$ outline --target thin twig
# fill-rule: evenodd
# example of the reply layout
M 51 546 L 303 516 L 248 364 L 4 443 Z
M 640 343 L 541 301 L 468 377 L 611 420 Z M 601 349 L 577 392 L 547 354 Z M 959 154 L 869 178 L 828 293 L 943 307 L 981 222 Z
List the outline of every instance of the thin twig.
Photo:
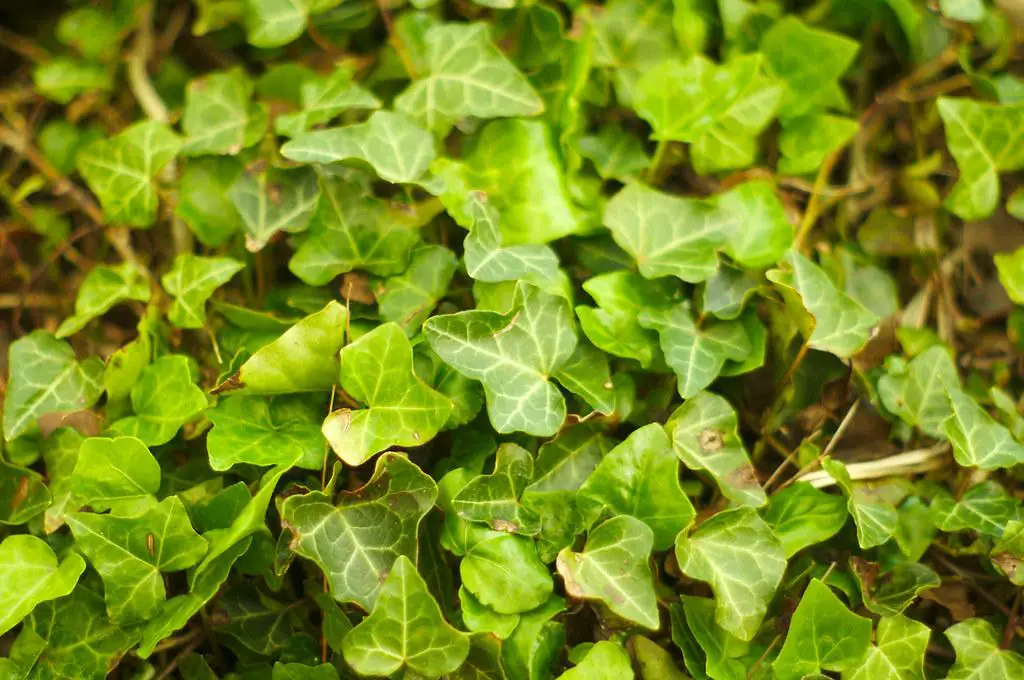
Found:
M 177 668 L 180 662 L 197 648 L 201 643 L 203 639 L 197 638 L 189 643 L 184 649 L 175 656 L 172 660 L 153 680 L 166 680 Z
M 154 2 L 147 2 L 139 8 L 139 22 L 132 51 L 127 61 L 127 66 L 129 85 L 135 98 L 147 117 L 159 122 L 167 123 L 169 119 L 167 107 L 153 86 L 148 74 L 148 62 L 153 52 L 153 18 Z
M 833 451 L 836 445 L 845 433 L 859 408 L 861 401 L 859 397 L 844 416 L 838 427 L 826 446 L 817 457 L 802 468 L 796 475 L 785 482 L 780 486 L 780 490 L 786 487 L 796 481 L 803 475 L 814 468 L 826 457 Z
M 919 474 L 944 467 L 949 463 L 948 453 L 949 449 L 948 443 L 943 442 L 928 448 L 912 450 L 877 460 L 859 462 L 846 464 L 846 468 L 853 480 L 862 480 Z M 806 482 L 817 488 L 824 488 L 834 485 L 835 481 L 825 471 L 815 471 L 796 475 L 793 481 Z

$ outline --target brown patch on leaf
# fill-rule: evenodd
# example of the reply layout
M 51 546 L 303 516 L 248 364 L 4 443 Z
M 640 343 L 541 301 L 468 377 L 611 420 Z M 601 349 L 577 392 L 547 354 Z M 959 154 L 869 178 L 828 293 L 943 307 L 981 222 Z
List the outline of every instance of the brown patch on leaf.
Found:
M 240 377 L 240 372 L 237 371 L 220 384 L 215 387 L 211 390 L 211 394 L 215 395 L 243 388 L 245 386 Z
M 1015 583 L 1019 580 L 1022 574 L 1022 568 L 1024 568 L 1024 560 L 1008 552 L 1003 553 L 992 556 L 992 560 L 996 565 L 1009 579 Z
M 347 300 L 363 304 L 370 305 L 376 304 L 377 299 L 371 287 L 369 278 L 366 274 L 359 272 L 348 272 L 343 275 L 340 291 L 341 295 Z M 378 289 L 382 293 L 384 289 L 381 285 Z
M 724 433 L 718 429 L 712 428 L 706 428 L 699 433 L 698 437 L 699 443 L 702 449 L 707 452 L 714 452 L 720 450 L 724 445 Z
M 963 583 L 952 581 L 944 583 L 938 587 L 921 593 L 922 598 L 936 603 L 948 610 L 954 621 L 960 621 L 972 618 L 976 615 L 975 607 L 969 601 L 967 586 Z
M 519 529 L 518 525 L 510 521 L 502 519 L 495 519 L 492 525 L 495 530 L 513 534 L 518 533 Z
M 86 437 L 98 436 L 102 430 L 102 417 L 90 410 L 77 410 L 79 411 L 46 413 L 39 417 L 39 425 L 42 436 L 46 438 L 59 428 L 68 427 L 74 429 Z
M 858 577 L 866 594 L 870 594 L 875 590 L 878 577 L 881 568 L 879 564 L 855 556 L 850 558 L 850 565 Z

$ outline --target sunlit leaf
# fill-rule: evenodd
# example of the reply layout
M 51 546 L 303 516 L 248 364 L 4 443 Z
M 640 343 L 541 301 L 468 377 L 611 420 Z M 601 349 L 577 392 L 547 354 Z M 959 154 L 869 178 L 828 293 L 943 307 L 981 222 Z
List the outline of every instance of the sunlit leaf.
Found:
M 996 541 L 990 552 L 991 561 L 1016 585 L 1024 585 L 1024 520 L 1012 520 L 1006 524 L 1003 536 Z
M 182 254 L 176 257 L 172 269 L 162 277 L 161 282 L 164 288 L 175 300 L 167 317 L 179 328 L 202 328 L 206 322 L 205 303 L 216 289 L 228 282 L 235 274 L 244 268 L 244 264 L 231 258 L 202 257 L 190 254 Z
M 131 401 L 134 415 L 119 419 L 111 425 L 111 429 L 121 434 L 136 437 L 149 446 L 164 444 L 172 439 L 181 427 L 199 414 L 207 406 L 207 399 L 203 392 L 193 381 L 188 357 L 181 355 L 168 355 L 159 358 L 142 370 L 139 380 L 131 391 Z
M 921 431 L 934 437 L 943 437 L 942 422 L 953 413 L 946 395 L 948 389 L 955 389 L 960 380 L 951 353 L 944 346 L 933 346 L 913 358 L 901 372 L 891 371 L 878 380 L 878 393 L 885 407 L 909 424 L 918 427 Z
M 947 395 L 951 413 L 941 424 L 941 430 L 952 443 L 955 458 L 960 465 L 988 470 L 1011 467 L 1024 461 L 1024 446 L 1014 438 L 1008 429 L 994 420 L 972 397 L 954 385 L 947 385 Z
M 589 650 L 584 658 L 574 667 L 558 676 L 559 680 L 632 680 L 634 676 L 629 654 L 618 644 L 608 641 L 599 641 Z
M 280 232 L 294 233 L 306 230 L 319 202 L 320 190 L 315 173 L 309 168 L 288 169 L 260 166 L 249 166 L 234 182 L 227 194 L 241 218 L 247 237 L 247 246 L 250 251 L 262 250 L 274 236 Z
M 924 659 L 931 631 L 924 624 L 901 615 L 880 618 L 875 644 L 870 645 L 867 653 L 858 665 L 844 672 L 843 677 L 852 680 L 907 680 L 924 677 Z
M 883 544 L 889 540 L 895 533 L 899 520 L 897 510 L 885 500 L 877 500 L 872 497 L 870 490 L 867 486 L 854 484 L 844 463 L 831 458 L 825 458 L 822 462 L 822 467 L 836 482 L 847 500 L 847 508 L 856 525 L 859 545 L 865 549 Z
M 947 680 L 1009 680 L 1024 674 L 1024 657 L 1011 650 L 1005 650 L 1000 647 L 1000 637 L 991 623 L 982 619 L 968 619 L 946 629 L 945 634 L 956 652 L 956 661 L 947 676 Z
M 788 558 L 804 548 L 826 541 L 838 532 L 846 522 L 847 516 L 846 505 L 842 498 L 821 491 L 806 483 L 799 482 L 773 494 L 769 499 L 764 517 L 782 544 Z
M 601 128 L 598 134 L 581 138 L 578 143 L 581 154 L 593 162 L 598 174 L 604 179 L 615 179 L 623 182 L 636 178 L 650 163 L 650 159 L 640 138 L 631 134 L 617 125 L 610 124 Z
M 313 126 L 328 122 L 347 110 L 354 109 L 378 109 L 381 105 L 380 101 L 370 92 L 354 82 L 352 70 L 345 66 L 340 66 L 332 73 L 324 77 L 302 81 L 299 91 L 302 108 L 298 112 L 279 115 L 274 120 L 274 128 L 277 133 L 292 137 L 296 137 Z
M 675 552 L 681 570 L 689 577 L 710 583 L 715 594 L 716 608 L 715 621 L 725 629 L 740 639 L 748 640 L 754 636 L 766 613 L 768 604 L 781 581 L 786 564 L 785 552 L 769 526 L 751 508 L 736 508 L 718 513 L 699 526 L 690 536 L 682 531 L 676 539 Z
M 206 438 L 210 465 L 215 470 L 226 470 L 240 463 L 262 466 L 281 465 L 293 459 L 296 451 L 301 452 L 298 466 L 309 469 L 320 469 L 323 463 L 327 445 L 320 430 L 325 408 L 319 408 L 317 402 L 301 395 L 284 395 L 270 398 L 243 396 L 222 397 L 215 407 L 207 410 L 206 415 L 214 426 Z
M 485 605 L 502 614 L 514 614 L 530 611 L 547 601 L 553 591 L 554 583 L 548 568 L 540 561 L 534 542 L 526 536 L 503 533 L 480 540 L 468 550 L 460 565 L 460 573 L 464 585 Z
M 779 148 L 783 155 L 778 164 L 779 172 L 796 175 L 808 174 L 817 172 L 827 156 L 848 143 L 860 128 L 856 121 L 841 117 L 825 115 L 808 115 L 787 122 L 779 138 Z
M 512 533 L 535 534 L 540 531 L 540 518 L 531 510 L 518 502 L 524 490 L 533 478 L 534 464 L 530 453 L 513 442 L 499 445 L 492 474 L 479 476 L 471 480 L 452 498 L 452 506 L 461 518 L 469 521 L 484 522 L 496 530 Z
M 119 303 L 132 300 L 142 302 L 148 301 L 150 296 L 149 286 L 141 269 L 135 263 L 124 263 L 110 267 L 100 266 L 92 269 L 83 281 L 75 301 L 75 314 L 64 321 L 55 333 L 55 337 L 62 338 L 78 332 L 90 321 L 102 315 Z
M 565 642 L 566 634 L 564 624 L 554 618 L 566 608 L 565 601 L 559 597 L 552 597 L 540 607 L 521 616 L 519 625 L 502 648 L 502 660 L 509 676 L 526 680 L 542 680 L 550 677 L 552 664 L 560 653 Z
M 77 553 L 70 553 L 61 563 L 50 547 L 41 539 L 28 535 L 12 535 L 6 537 L 0 545 L 0 590 L 5 606 L 0 618 L 0 633 L 5 633 L 17 624 L 41 602 L 61 598 L 71 593 L 85 568 L 85 562 Z
M 23 524 L 48 509 L 52 501 L 52 496 L 41 475 L 28 468 L 11 464 L 0 458 L 0 524 L 13 525 Z
M 182 128 L 186 138 L 180 154 L 187 156 L 215 154 L 235 154 L 259 141 L 265 132 L 268 122 L 268 112 L 265 105 L 249 103 L 254 87 L 253 81 L 239 67 L 228 71 L 212 73 L 190 82 L 186 94 L 186 102 L 182 118 Z
M 76 462 L 70 477 L 70 488 L 76 499 L 98 510 L 134 504 L 149 498 L 159 490 L 161 474 L 159 465 L 142 441 L 134 437 L 119 437 L 115 438 L 91 437 L 81 443 Z
M 33 71 L 33 80 L 39 91 L 47 97 L 61 104 L 67 104 L 78 95 L 92 91 L 108 91 L 113 89 L 113 74 L 110 69 L 102 65 L 70 57 L 57 57 L 35 67 Z
M 888 568 L 882 568 L 876 563 L 856 558 L 851 558 L 851 570 L 857 580 L 865 607 L 870 611 L 881 616 L 897 616 L 913 603 L 921 592 L 938 587 L 941 583 L 940 576 L 923 564 L 911 562 L 900 562 Z
M 954 499 L 947 491 L 937 494 L 930 507 L 932 517 L 937 528 L 942 531 L 951 532 L 970 530 L 996 537 L 1001 537 L 1009 521 L 1024 520 L 1024 507 L 1019 500 L 1010 496 L 1002 486 L 990 480 L 971 486 L 959 499 Z
M 444 246 L 424 245 L 413 250 L 408 267 L 402 274 L 385 279 L 375 289 L 379 312 L 382 320 L 400 325 L 410 337 L 418 333 L 423 324 L 446 293 L 457 268 L 457 257 Z
M 220 245 L 227 241 L 235 234 L 244 231 L 241 219 L 227 192 L 242 173 L 243 165 L 237 158 L 225 157 L 191 158 L 182 171 L 178 187 L 178 202 L 175 208 L 175 216 L 184 221 L 200 242 L 211 247 Z

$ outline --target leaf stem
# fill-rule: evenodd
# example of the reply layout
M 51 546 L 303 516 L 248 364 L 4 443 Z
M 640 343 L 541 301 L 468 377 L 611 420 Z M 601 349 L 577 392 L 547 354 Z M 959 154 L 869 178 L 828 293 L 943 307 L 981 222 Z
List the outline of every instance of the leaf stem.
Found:
M 654 155 L 645 175 L 646 182 L 653 187 L 658 185 L 661 180 L 662 168 L 668 147 L 671 141 L 663 139 L 658 141 Z

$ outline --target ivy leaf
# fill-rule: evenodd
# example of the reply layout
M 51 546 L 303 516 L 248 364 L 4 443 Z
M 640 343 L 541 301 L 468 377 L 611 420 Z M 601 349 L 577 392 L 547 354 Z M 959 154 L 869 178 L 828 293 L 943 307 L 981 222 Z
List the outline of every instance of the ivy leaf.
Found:
M 599 307 L 576 306 L 576 312 L 586 337 L 599 348 L 613 355 L 638 360 L 643 368 L 648 368 L 659 354 L 659 347 L 655 333 L 643 327 L 638 321 L 639 314 L 645 310 L 669 305 L 673 297 L 673 290 L 663 279 L 651 281 L 632 272 L 618 270 L 590 278 L 583 283 L 584 290 L 598 303 Z
M 552 597 L 541 606 L 521 616 L 519 625 L 502 648 L 502 661 L 507 673 L 511 677 L 527 680 L 542 680 L 550 677 L 551 667 L 563 648 L 566 636 L 564 623 L 554 620 L 557 615 L 565 610 L 565 601 L 559 597 Z
M 43 602 L 64 597 L 71 593 L 85 568 L 85 561 L 77 554 L 72 552 L 61 563 L 50 547 L 42 540 L 33 536 L 20 534 L 7 536 L 0 545 L 0 594 L 5 605 L 4 610 L 0 615 L 0 634 L 5 633 L 16 625 L 38 605 Z
M 742 640 L 750 640 L 759 628 L 767 610 L 767 606 L 782 579 L 786 564 L 785 552 L 769 526 L 751 508 L 735 508 L 718 513 L 703 523 L 689 536 L 682 531 L 676 539 L 675 552 L 681 570 L 689 577 L 709 583 L 715 593 L 716 607 L 715 619 L 720 626 Z
M 238 159 L 230 157 L 191 158 L 185 166 L 178 185 L 178 202 L 175 208 L 175 216 L 183 220 L 204 246 L 215 247 L 226 242 L 234 235 L 243 231 L 242 221 L 227 192 L 243 172 L 243 165 Z
M 945 633 L 956 653 L 956 661 L 947 676 L 947 680 L 1009 680 L 1024 674 L 1024 657 L 1014 651 L 1001 649 L 999 636 L 992 624 L 986 620 L 973 618 L 963 621 L 946 629 Z
M 132 507 L 151 497 L 159 490 L 161 477 L 160 466 L 143 442 L 134 437 L 119 437 L 113 438 L 91 437 L 84 440 L 81 444 L 76 463 L 69 482 L 71 491 L 75 498 L 97 510 L 119 507 Z
M 538 244 L 525 244 L 504 246 L 497 210 L 489 204 L 487 196 L 480 192 L 471 192 L 465 204 L 465 227 L 471 231 L 464 240 L 464 256 L 467 273 L 475 280 L 489 282 L 498 282 L 525 279 L 540 285 L 544 283 L 559 280 L 559 262 L 557 256 L 549 246 Z
M 42 477 L 31 469 L 11 464 L 0 458 L 0 510 L 0 524 L 15 525 L 23 524 L 49 508 L 53 498 Z
M 1001 537 L 1008 523 L 1014 520 L 1024 520 L 1024 508 L 1018 500 L 1009 495 L 1003 487 L 994 481 L 989 480 L 975 485 L 966 491 L 959 500 L 955 500 L 945 491 L 936 495 L 930 507 L 932 517 L 937 528 L 946 532 L 973 530 L 985 535 Z
M 599 641 L 589 650 L 584 658 L 574 667 L 558 676 L 558 680 L 632 680 L 634 676 L 632 665 L 629 654 L 618 644 L 608 641 Z
M 242 0 L 243 14 L 247 37 L 249 44 L 261 48 L 272 48 L 286 45 L 301 36 L 305 30 L 310 10 L 315 4 L 306 0 Z
M 275 662 L 272 673 L 271 680 L 337 680 L 339 676 L 336 668 L 329 663 L 317 665 L 309 665 L 297 662 L 287 663 Z
M 764 517 L 783 546 L 788 559 L 804 548 L 826 541 L 838 532 L 846 522 L 847 512 L 846 505 L 842 498 L 823 492 L 805 482 L 798 482 L 770 496 Z
M 856 578 L 865 607 L 873 613 L 883 616 L 896 616 L 902 613 L 923 591 L 933 589 L 941 585 L 941 580 L 937 574 L 923 564 L 912 562 L 903 562 L 897 563 L 886 569 L 882 569 L 879 564 L 854 557 L 851 561 L 851 570 Z
M 773 664 L 773 669 L 780 680 L 798 679 L 825 671 L 837 672 L 850 670 L 858 665 L 870 645 L 871 620 L 850 612 L 829 587 L 817 579 L 811 579 L 794 614 L 781 651 Z
M 378 458 L 370 481 L 359 490 L 342 493 L 335 506 L 330 495 L 316 491 L 286 498 L 281 509 L 282 523 L 293 534 L 290 546 L 296 553 L 317 563 L 327 576 L 332 596 L 340 602 L 355 602 L 368 611 L 377 603 L 384 579 L 395 560 L 401 556 L 416 559 L 418 526 L 437 498 L 437 485 L 406 457 L 395 453 L 386 453 Z
M 446 190 L 456 195 L 475 191 L 484 193 L 489 204 L 498 211 L 502 245 L 541 244 L 583 231 L 587 225 L 573 201 L 563 164 L 553 143 L 550 129 L 541 121 L 514 119 L 490 122 L 478 135 L 474 147 L 461 162 L 437 163 L 437 170 L 444 179 Z
M 746 676 L 746 670 L 738 658 L 747 653 L 750 645 L 725 630 L 715 622 L 715 602 L 710 598 L 682 596 L 682 603 L 670 606 L 671 632 L 673 640 L 681 649 L 687 667 L 696 678 L 738 678 Z
M 846 145 L 858 131 L 859 125 L 857 121 L 842 117 L 823 115 L 802 116 L 787 122 L 779 136 L 779 148 L 782 154 L 778 164 L 778 172 L 793 175 L 803 175 L 817 172 L 828 155 Z
M 125 262 L 111 267 L 99 266 L 92 269 L 83 281 L 75 301 L 75 314 L 64 321 L 56 332 L 55 337 L 62 338 L 72 335 L 80 330 L 90 321 L 101 316 L 121 302 L 132 300 L 147 302 L 151 296 L 149 286 L 141 269 L 134 263 Z
M 679 669 L 671 653 L 660 645 L 643 636 L 636 635 L 630 638 L 630 644 L 640 670 L 640 677 L 646 680 L 653 680 L 658 677 L 667 680 L 689 680 L 687 676 Z
M 526 536 L 502 533 L 485 538 L 474 544 L 467 552 L 460 565 L 460 573 L 463 584 L 481 603 L 502 614 L 517 614 L 535 609 L 547 601 L 553 590 L 553 580 L 545 565 L 540 561 L 533 541 Z
M 767 272 L 766 276 L 787 294 L 798 296 L 800 303 L 813 318 L 811 324 L 812 330 L 807 340 L 808 346 L 813 349 L 829 352 L 843 359 L 849 358 L 858 352 L 869 339 L 879 318 L 861 304 L 838 289 L 825 272 L 795 250 L 790 250 L 783 259 L 789 266 L 788 270 L 775 269 Z
M 613 0 L 603 7 L 603 11 L 591 14 L 594 33 L 593 61 L 596 66 L 612 68 L 617 98 L 625 104 L 630 104 L 639 76 L 677 51 L 673 34 L 672 3 L 662 0 L 645 0 L 641 2 L 630 0 Z
M 1021 143 L 1024 129 L 1024 103 L 1008 105 L 987 103 L 964 98 L 938 97 L 937 102 L 938 111 L 946 131 L 947 143 L 960 172 L 959 180 L 945 200 L 946 207 L 965 220 L 979 220 L 989 216 L 997 207 L 1000 195 L 999 172 L 1015 171 L 1024 168 L 1024 147 Z
M 502 640 L 507 639 L 519 623 L 520 618 L 519 614 L 501 614 L 480 603 L 472 593 L 463 586 L 458 589 L 462 619 L 465 626 L 471 632 L 489 633 Z
M 79 363 L 71 347 L 65 342 L 44 331 L 37 330 L 11 343 L 8 352 L 9 379 L 3 408 L 3 428 L 6 441 L 10 442 L 18 437 L 39 432 L 39 418 L 45 414 L 75 411 L 90 407 L 98 400 L 103 390 L 101 381 L 103 366 L 99 359 L 91 358 Z
M 344 638 L 343 649 L 345 660 L 361 675 L 391 675 L 404 668 L 425 678 L 436 678 L 456 670 L 465 660 L 469 652 L 469 638 L 444 622 L 439 608 L 412 562 L 404 554 L 395 560 L 371 614 Z
M 396 275 L 406 270 L 411 252 L 420 237 L 418 227 L 432 219 L 441 210 L 436 202 L 412 206 L 388 204 L 372 196 L 365 187 L 338 177 L 324 176 L 321 181 L 323 193 L 319 205 L 310 222 L 309 235 L 296 252 L 289 263 L 289 269 L 305 283 L 314 286 L 324 285 L 340 274 L 356 269 L 362 269 L 379 276 Z
M 135 124 L 111 138 L 97 140 L 80 151 L 77 158 L 77 167 L 91 189 L 98 196 L 107 220 L 114 223 L 123 223 L 137 227 L 148 227 L 156 220 L 158 197 L 153 180 L 176 155 L 181 147 L 181 140 L 164 124 L 152 120 Z
M 525 78 L 492 43 L 485 23 L 436 25 L 429 28 L 424 38 L 426 72 L 421 79 L 416 80 L 395 99 L 395 108 L 438 132 L 444 132 L 458 119 L 470 116 L 481 118 L 531 116 L 543 113 L 544 104 Z
M 179 498 L 171 496 L 137 517 L 117 517 L 87 513 L 71 513 L 65 518 L 75 537 L 77 547 L 84 553 L 103 580 L 108 613 L 114 622 L 122 625 L 147 620 L 155 614 L 166 595 L 161 572 L 180 571 L 196 564 L 206 552 L 207 544 L 193 529 L 184 506 Z
M 214 393 L 231 392 L 248 395 L 272 395 L 311 391 L 329 390 L 339 374 L 339 352 L 343 344 L 348 316 L 345 306 L 333 300 L 319 311 L 300 320 L 277 339 L 255 352 L 234 374 L 215 389 Z
M 408 268 L 402 274 L 383 280 L 375 289 L 379 313 L 382 320 L 398 324 L 410 336 L 414 336 L 446 293 L 458 266 L 458 260 L 454 253 L 443 246 L 435 245 L 422 245 L 412 251 Z
M 236 179 L 227 194 L 241 218 L 247 237 L 247 248 L 254 253 L 260 250 L 279 232 L 295 233 L 306 230 L 317 207 L 321 195 L 315 172 L 309 168 L 285 169 L 275 167 L 267 168 L 259 164 L 248 168 Z
M 693 320 L 688 302 L 682 302 L 670 308 L 645 310 L 639 313 L 638 320 L 641 326 L 658 332 L 662 351 L 669 366 L 676 372 L 678 392 L 685 400 L 698 394 L 716 380 L 727 361 L 744 359 L 751 351 L 750 342 L 742 324 L 734 321 L 712 321 L 699 328 Z
M 898 372 L 892 371 L 878 379 L 878 394 L 886 408 L 897 415 L 908 424 L 918 427 L 924 433 L 937 438 L 943 438 L 942 422 L 953 413 L 947 395 L 947 390 L 956 388 L 960 383 L 956 367 L 948 349 L 940 345 L 936 345 L 915 356 L 906 366 L 905 370 Z
M 1020 248 L 1012 253 L 996 253 L 993 258 L 996 266 L 999 280 L 1008 295 L 1013 302 L 1020 305 L 1024 305 L 1024 248 Z M 1024 197 L 1024 192 L 1019 192 L 1020 197 Z
M 771 184 L 764 181 L 745 182 L 726 192 L 716 195 L 715 200 L 720 212 L 724 213 L 723 222 L 731 221 L 742 228 L 733 227 L 724 249 L 731 258 L 744 267 L 754 269 L 772 265 L 779 261 L 793 243 L 794 231 L 783 205 Z
M 876 643 L 869 646 L 868 652 L 856 666 L 846 671 L 843 676 L 849 680 L 905 680 L 924 677 L 924 659 L 931 632 L 926 625 L 901 615 L 896 615 L 879 619 Z
M 170 271 L 162 277 L 161 282 L 165 290 L 174 298 L 174 302 L 168 314 L 170 321 L 179 328 L 201 328 L 206 324 L 205 303 L 215 290 L 226 283 L 245 266 L 242 262 L 226 257 L 205 257 L 184 253 L 177 256 Z
M 858 51 L 858 43 L 840 34 L 809 27 L 794 16 L 788 16 L 774 23 L 761 40 L 760 49 L 771 71 L 788 86 L 780 108 L 780 118 L 789 119 L 831 108 L 845 111 L 850 107 L 837 80 L 848 70 Z
M 111 425 L 111 429 L 121 434 L 136 437 L 149 446 L 161 445 L 171 440 L 182 426 L 200 413 L 207 405 L 207 399 L 204 393 L 193 381 L 188 357 L 181 355 L 167 355 L 159 358 L 142 370 L 141 376 L 131 392 L 132 407 L 135 415 L 119 419 Z
M 182 116 L 182 128 L 186 137 L 180 153 L 185 156 L 220 154 L 233 155 L 258 142 L 265 132 L 268 124 L 268 108 L 262 104 L 249 104 L 255 84 L 239 66 L 228 71 L 212 73 L 189 83 L 186 93 L 185 107 Z
M 602 179 L 614 179 L 624 182 L 635 179 L 649 164 L 651 160 L 640 138 L 631 134 L 618 125 L 611 123 L 603 126 L 596 135 L 586 136 L 580 139 L 578 143 L 580 154 L 593 162 L 595 168 Z
M 299 91 L 301 111 L 280 115 L 274 119 L 274 132 L 291 137 L 296 137 L 311 127 L 328 122 L 347 110 L 356 109 L 379 109 L 382 103 L 370 92 L 354 82 L 352 78 L 353 74 L 349 67 L 343 65 L 336 68 L 332 74 L 322 78 L 313 78 L 302 82 Z
M 512 310 L 505 314 L 484 310 L 473 310 L 432 317 L 423 325 L 427 341 L 440 358 L 467 377 L 479 380 L 484 384 L 489 417 L 496 430 L 502 433 L 521 431 L 540 436 L 552 436 L 566 419 L 565 399 L 549 379 L 571 356 L 576 344 L 571 310 L 566 300 L 545 293 L 529 284 L 517 284 Z
M 950 385 L 946 392 L 952 413 L 941 424 L 941 428 L 952 444 L 955 460 L 964 467 L 977 467 L 983 470 L 1010 468 L 1017 464 L 1024 463 L 1024 445 L 1016 441 L 1008 429 L 994 420 L 973 398 L 954 385 Z
M 857 529 L 858 541 L 861 548 L 866 549 L 884 544 L 895 534 L 899 521 L 899 516 L 895 508 L 883 500 L 879 501 L 873 499 L 867 486 L 854 484 L 846 467 L 842 462 L 826 457 L 821 464 L 826 473 L 834 479 L 846 498 L 848 512 L 853 518 Z
M 518 502 L 524 490 L 533 478 L 533 459 L 528 451 L 513 443 L 505 443 L 498 447 L 493 474 L 474 477 L 452 499 L 452 506 L 460 517 L 469 521 L 485 522 L 494 530 L 531 535 L 540 532 L 540 520 L 538 515 Z
M 655 550 L 662 551 L 672 546 L 676 536 L 693 522 L 695 510 L 679 484 L 679 464 L 672 452 L 670 442 L 663 429 L 658 423 L 652 423 L 634 431 L 626 440 L 607 453 L 576 493 L 576 503 L 586 525 L 593 526 L 606 516 L 629 515 L 645 524 L 652 531 L 652 542 Z
M 584 341 L 578 343 L 569 359 L 554 377 L 567 389 L 578 396 L 597 412 L 607 415 L 613 414 L 616 408 L 614 387 L 608 360 L 606 355 L 588 343 Z
M 740 504 L 756 507 L 764 505 L 767 499 L 738 433 L 738 418 L 732 406 L 721 396 L 708 392 L 701 392 L 686 401 L 670 417 L 665 426 L 675 452 L 687 467 L 693 470 L 705 470 L 714 478 L 724 496 Z
M 37 65 L 33 70 L 33 80 L 40 93 L 60 104 L 67 104 L 78 95 L 92 91 L 109 91 L 113 89 L 113 72 L 103 65 L 70 57 L 57 57 Z
M 22 636 L 29 630 L 45 642 L 45 653 L 40 655 L 32 669 L 30 677 L 47 678 L 103 678 L 117 662 L 137 641 L 139 636 L 137 628 L 124 629 L 110 621 L 106 615 L 103 597 L 98 591 L 98 583 L 86 581 L 79 584 L 68 597 L 45 602 L 36 607 L 24 624 Z
M 627 515 L 620 515 L 604 522 L 591 530 L 582 553 L 564 549 L 558 555 L 557 568 L 565 583 L 567 593 L 576 598 L 600 600 L 619 616 L 653 630 L 659 628 L 659 618 L 649 559 L 655 536 L 646 523 Z
M 381 179 L 393 183 L 413 183 L 421 178 L 435 157 L 434 140 L 432 135 L 402 114 L 377 110 L 365 123 L 316 131 L 300 134 L 282 147 L 281 152 L 286 158 L 305 163 L 333 163 L 347 161 L 357 161 L 370 166 Z
M 320 430 L 322 412 L 317 403 L 301 395 L 285 395 L 269 398 L 241 396 L 231 396 L 223 398 L 205 413 L 214 426 L 206 438 L 210 466 L 217 471 L 227 470 L 240 463 L 261 466 L 282 465 L 293 459 L 296 451 L 301 452 L 297 466 L 308 469 L 320 469 L 323 463 L 326 444 Z
M 419 446 L 433 439 L 444 425 L 452 411 L 452 403 L 448 398 L 427 386 L 414 372 L 412 347 L 403 330 L 395 323 L 385 323 L 341 349 L 340 384 L 354 399 L 367 405 L 367 409 L 339 409 L 330 414 L 323 423 L 322 430 L 335 453 L 351 466 L 360 465 L 373 455 L 394 445 Z
M 1009 579 L 1015 585 L 1024 585 L 1024 521 L 1018 520 L 1012 520 L 1006 524 L 1003 536 L 996 541 L 990 552 L 991 560 Z

